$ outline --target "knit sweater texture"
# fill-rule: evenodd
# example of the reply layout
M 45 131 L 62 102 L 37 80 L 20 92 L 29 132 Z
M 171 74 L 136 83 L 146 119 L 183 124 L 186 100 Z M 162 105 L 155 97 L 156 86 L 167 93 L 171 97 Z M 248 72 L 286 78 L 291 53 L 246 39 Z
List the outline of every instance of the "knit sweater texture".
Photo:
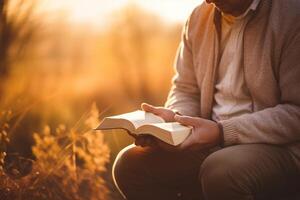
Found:
M 246 84 L 252 100 L 253 112 L 220 121 L 223 127 L 224 135 L 224 146 L 243 144 L 260 143 L 280 146 L 289 150 L 300 167 L 300 0 L 262 0 L 244 29 L 243 64 Z M 165 106 L 186 115 L 211 119 L 214 100 L 216 77 L 218 71 L 221 26 L 220 21 L 221 13 L 211 4 L 203 3 L 193 11 L 184 28 L 175 64 L 176 74 L 173 79 L 173 85 Z

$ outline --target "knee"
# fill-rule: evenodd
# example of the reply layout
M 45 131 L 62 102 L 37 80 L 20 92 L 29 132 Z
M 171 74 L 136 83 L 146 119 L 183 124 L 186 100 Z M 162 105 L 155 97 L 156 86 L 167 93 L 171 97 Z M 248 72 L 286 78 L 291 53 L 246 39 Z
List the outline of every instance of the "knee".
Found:
M 244 195 L 250 195 L 245 183 L 247 183 L 247 173 L 245 170 L 245 166 L 242 159 L 235 157 L 234 156 L 231 151 L 228 151 L 224 149 L 216 152 L 207 157 L 204 161 L 202 165 L 200 170 L 199 179 L 205 199 L 236 199 L 235 193 L 237 192 Z
M 221 188 L 226 178 L 227 179 L 228 179 L 227 174 L 229 169 L 228 166 L 222 161 L 224 160 L 220 154 L 221 153 L 215 152 L 206 158 L 201 166 L 199 177 L 202 189 L 204 190 L 204 192 L 210 191 L 220 187 L 220 183 L 221 184 Z
M 131 145 L 121 150 L 117 156 L 113 165 L 112 173 L 115 184 L 121 189 L 125 186 L 130 184 L 129 181 L 133 181 L 135 176 L 135 175 L 139 173 L 139 170 L 143 169 L 142 164 L 141 152 L 140 148 L 133 145 Z
M 129 180 L 126 178 L 130 175 L 129 173 L 132 169 L 130 165 L 134 165 L 135 159 L 135 148 L 131 145 L 121 150 L 117 156 L 114 162 L 112 170 L 112 174 L 115 182 L 119 184 L 123 183 L 127 180 Z

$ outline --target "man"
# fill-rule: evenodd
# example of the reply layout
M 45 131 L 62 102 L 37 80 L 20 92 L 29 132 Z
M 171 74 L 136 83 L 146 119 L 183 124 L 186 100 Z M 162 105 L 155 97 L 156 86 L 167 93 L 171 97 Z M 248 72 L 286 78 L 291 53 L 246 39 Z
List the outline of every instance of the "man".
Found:
M 287 198 L 296 192 L 300 185 L 300 63 L 299 59 L 300 45 L 300 2 L 296 0 L 208 0 L 193 11 L 185 26 L 175 65 L 177 72 L 165 107 L 156 107 L 146 104 L 141 105 L 144 110 L 163 117 L 167 121 L 176 121 L 194 128 L 191 134 L 180 146 L 172 147 L 149 137 L 140 137 L 136 139 L 136 146 L 132 145 L 122 150 L 115 161 L 113 172 L 116 184 L 125 197 L 130 200 L 139 199 L 173 199 L 238 200 Z

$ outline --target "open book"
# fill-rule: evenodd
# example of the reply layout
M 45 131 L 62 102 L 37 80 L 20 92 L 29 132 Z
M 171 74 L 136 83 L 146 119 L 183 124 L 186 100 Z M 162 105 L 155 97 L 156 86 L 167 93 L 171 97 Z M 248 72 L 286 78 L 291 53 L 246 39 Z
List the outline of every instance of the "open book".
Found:
M 146 112 L 144 111 L 139 110 L 132 112 L 114 116 L 104 118 L 100 124 L 95 130 L 118 129 L 125 129 L 132 133 L 137 135 L 142 134 L 148 134 L 153 136 L 171 145 L 175 146 L 183 142 L 191 132 L 191 127 L 188 127 L 176 122 L 172 122 L 166 123 L 162 118 L 151 113 Z

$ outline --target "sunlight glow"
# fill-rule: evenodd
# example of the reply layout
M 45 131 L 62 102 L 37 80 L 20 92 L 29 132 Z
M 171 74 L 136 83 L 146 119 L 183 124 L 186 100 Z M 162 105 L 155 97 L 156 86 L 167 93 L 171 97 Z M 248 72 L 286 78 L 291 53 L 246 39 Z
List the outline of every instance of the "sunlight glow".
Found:
M 203 0 L 151 0 L 145 0 L 147 1 L 139 0 L 135 0 L 135 2 L 143 8 L 151 11 L 159 15 L 165 19 L 174 22 L 178 21 L 180 22 L 185 21 L 195 7 L 203 2 Z
M 80 0 L 50 0 L 52 1 L 45 0 L 43 5 L 43 9 L 52 12 L 59 12 L 61 11 L 67 13 L 69 20 L 76 23 L 86 23 L 96 25 L 100 25 L 106 21 L 109 14 L 114 11 L 129 3 L 133 3 L 162 17 L 164 20 L 172 22 L 180 22 L 184 21 L 195 7 L 203 2 L 203 0 L 138 0 L 86 0 L 88 1 Z

